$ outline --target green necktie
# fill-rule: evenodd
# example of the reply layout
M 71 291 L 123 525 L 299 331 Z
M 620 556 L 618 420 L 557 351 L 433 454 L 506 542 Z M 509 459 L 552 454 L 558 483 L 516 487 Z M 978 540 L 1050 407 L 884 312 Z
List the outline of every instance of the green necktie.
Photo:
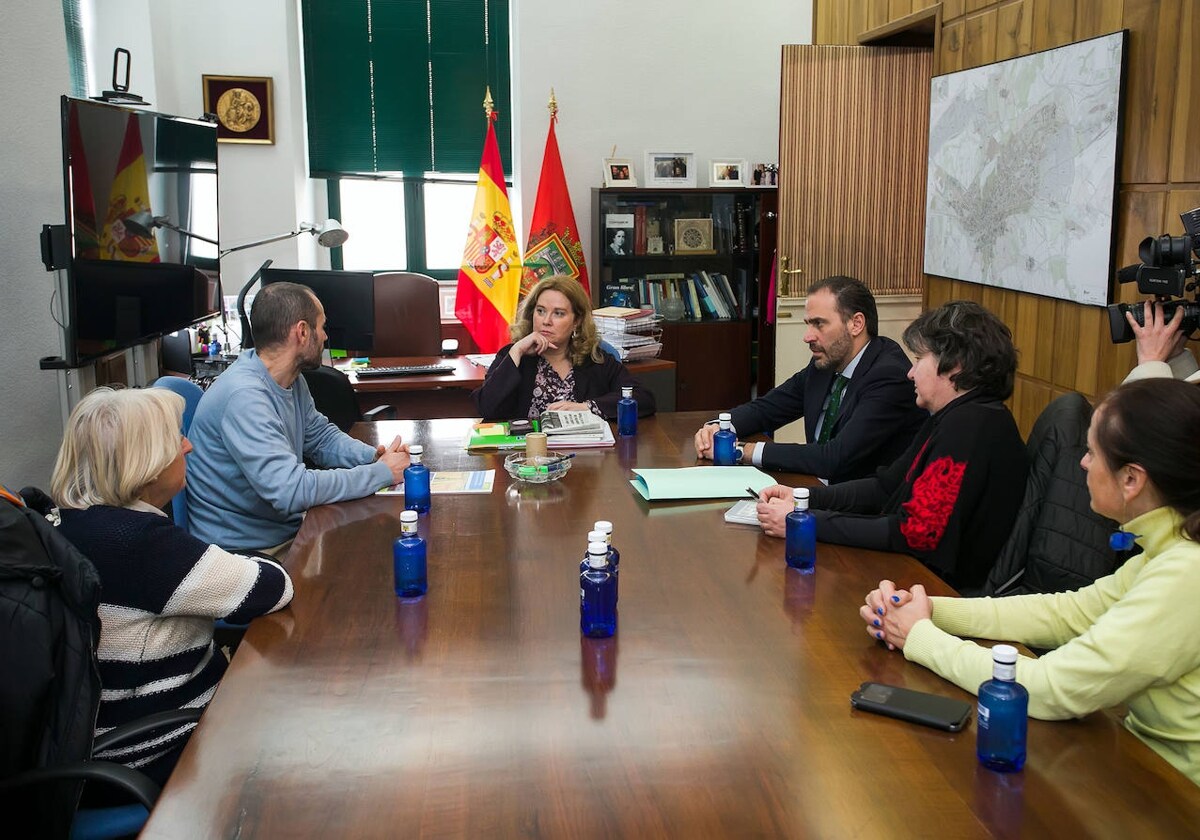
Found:
M 838 374 L 833 384 L 818 437 L 818 443 L 828 442 L 832 436 L 832 430 L 837 419 L 843 394 L 849 381 L 848 377 Z

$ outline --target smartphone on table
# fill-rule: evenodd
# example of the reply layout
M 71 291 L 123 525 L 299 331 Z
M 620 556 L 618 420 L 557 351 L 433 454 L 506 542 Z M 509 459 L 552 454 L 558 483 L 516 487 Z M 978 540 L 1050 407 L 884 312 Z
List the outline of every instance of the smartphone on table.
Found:
M 973 706 L 962 700 L 870 681 L 861 684 L 860 688 L 851 694 L 851 704 L 853 708 L 896 718 L 952 732 L 961 731 L 969 721 Z

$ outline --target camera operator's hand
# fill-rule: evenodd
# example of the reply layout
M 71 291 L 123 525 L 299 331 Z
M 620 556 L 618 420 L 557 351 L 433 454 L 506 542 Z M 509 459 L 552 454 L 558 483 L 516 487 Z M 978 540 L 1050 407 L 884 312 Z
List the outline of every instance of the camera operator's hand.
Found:
M 1178 306 L 1170 322 L 1165 319 L 1161 305 L 1156 302 L 1146 301 L 1143 305 L 1143 318 L 1144 326 L 1138 324 L 1132 313 L 1127 311 L 1125 315 L 1135 337 L 1139 364 L 1151 361 L 1166 362 L 1183 351 L 1187 336 L 1180 329 L 1185 311 L 1182 306 Z

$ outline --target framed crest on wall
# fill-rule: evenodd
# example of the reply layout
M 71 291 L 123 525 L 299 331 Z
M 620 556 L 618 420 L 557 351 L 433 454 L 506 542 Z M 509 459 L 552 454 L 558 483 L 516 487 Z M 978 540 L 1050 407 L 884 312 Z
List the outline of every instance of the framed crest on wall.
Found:
M 256 144 L 274 144 L 272 78 L 216 75 L 202 75 L 204 107 L 205 112 L 215 114 L 218 126 L 217 142 Z

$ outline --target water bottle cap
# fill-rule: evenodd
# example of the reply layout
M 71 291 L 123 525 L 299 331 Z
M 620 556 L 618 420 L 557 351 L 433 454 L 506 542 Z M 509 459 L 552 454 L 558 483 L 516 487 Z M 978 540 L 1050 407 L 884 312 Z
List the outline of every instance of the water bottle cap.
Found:
M 1016 663 L 1018 656 L 1017 650 L 1014 646 L 1005 644 L 999 644 L 992 647 L 993 662 L 1001 664 L 1012 665 Z
M 718 416 L 718 421 L 726 421 L 731 422 L 732 417 L 730 412 L 721 412 Z
M 622 394 L 623 398 L 631 398 L 633 390 L 632 386 L 622 386 Z
M 606 558 L 608 551 L 608 544 L 602 541 L 593 541 L 588 543 L 588 551 L 589 555 L 599 555 Z
M 808 499 L 810 495 L 810 490 L 806 487 L 793 488 L 793 499 Z
M 409 447 L 409 451 L 410 455 L 419 455 L 423 454 L 423 446 L 419 444 L 411 444 Z
M 606 542 L 606 536 L 604 532 L 597 530 L 593 530 L 588 533 L 588 540 L 589 548 L 592 543 L 599 542 Z
M 401 512 L 400 519 L 401 523 L 414 523 L 418 521 L 418 512 L 414 510 L 406 510 Z
M 611 521 L 605 520 L 596 520 L 593 526 L 593 529 L 608 534 L 612 533 L 613 527 Z

